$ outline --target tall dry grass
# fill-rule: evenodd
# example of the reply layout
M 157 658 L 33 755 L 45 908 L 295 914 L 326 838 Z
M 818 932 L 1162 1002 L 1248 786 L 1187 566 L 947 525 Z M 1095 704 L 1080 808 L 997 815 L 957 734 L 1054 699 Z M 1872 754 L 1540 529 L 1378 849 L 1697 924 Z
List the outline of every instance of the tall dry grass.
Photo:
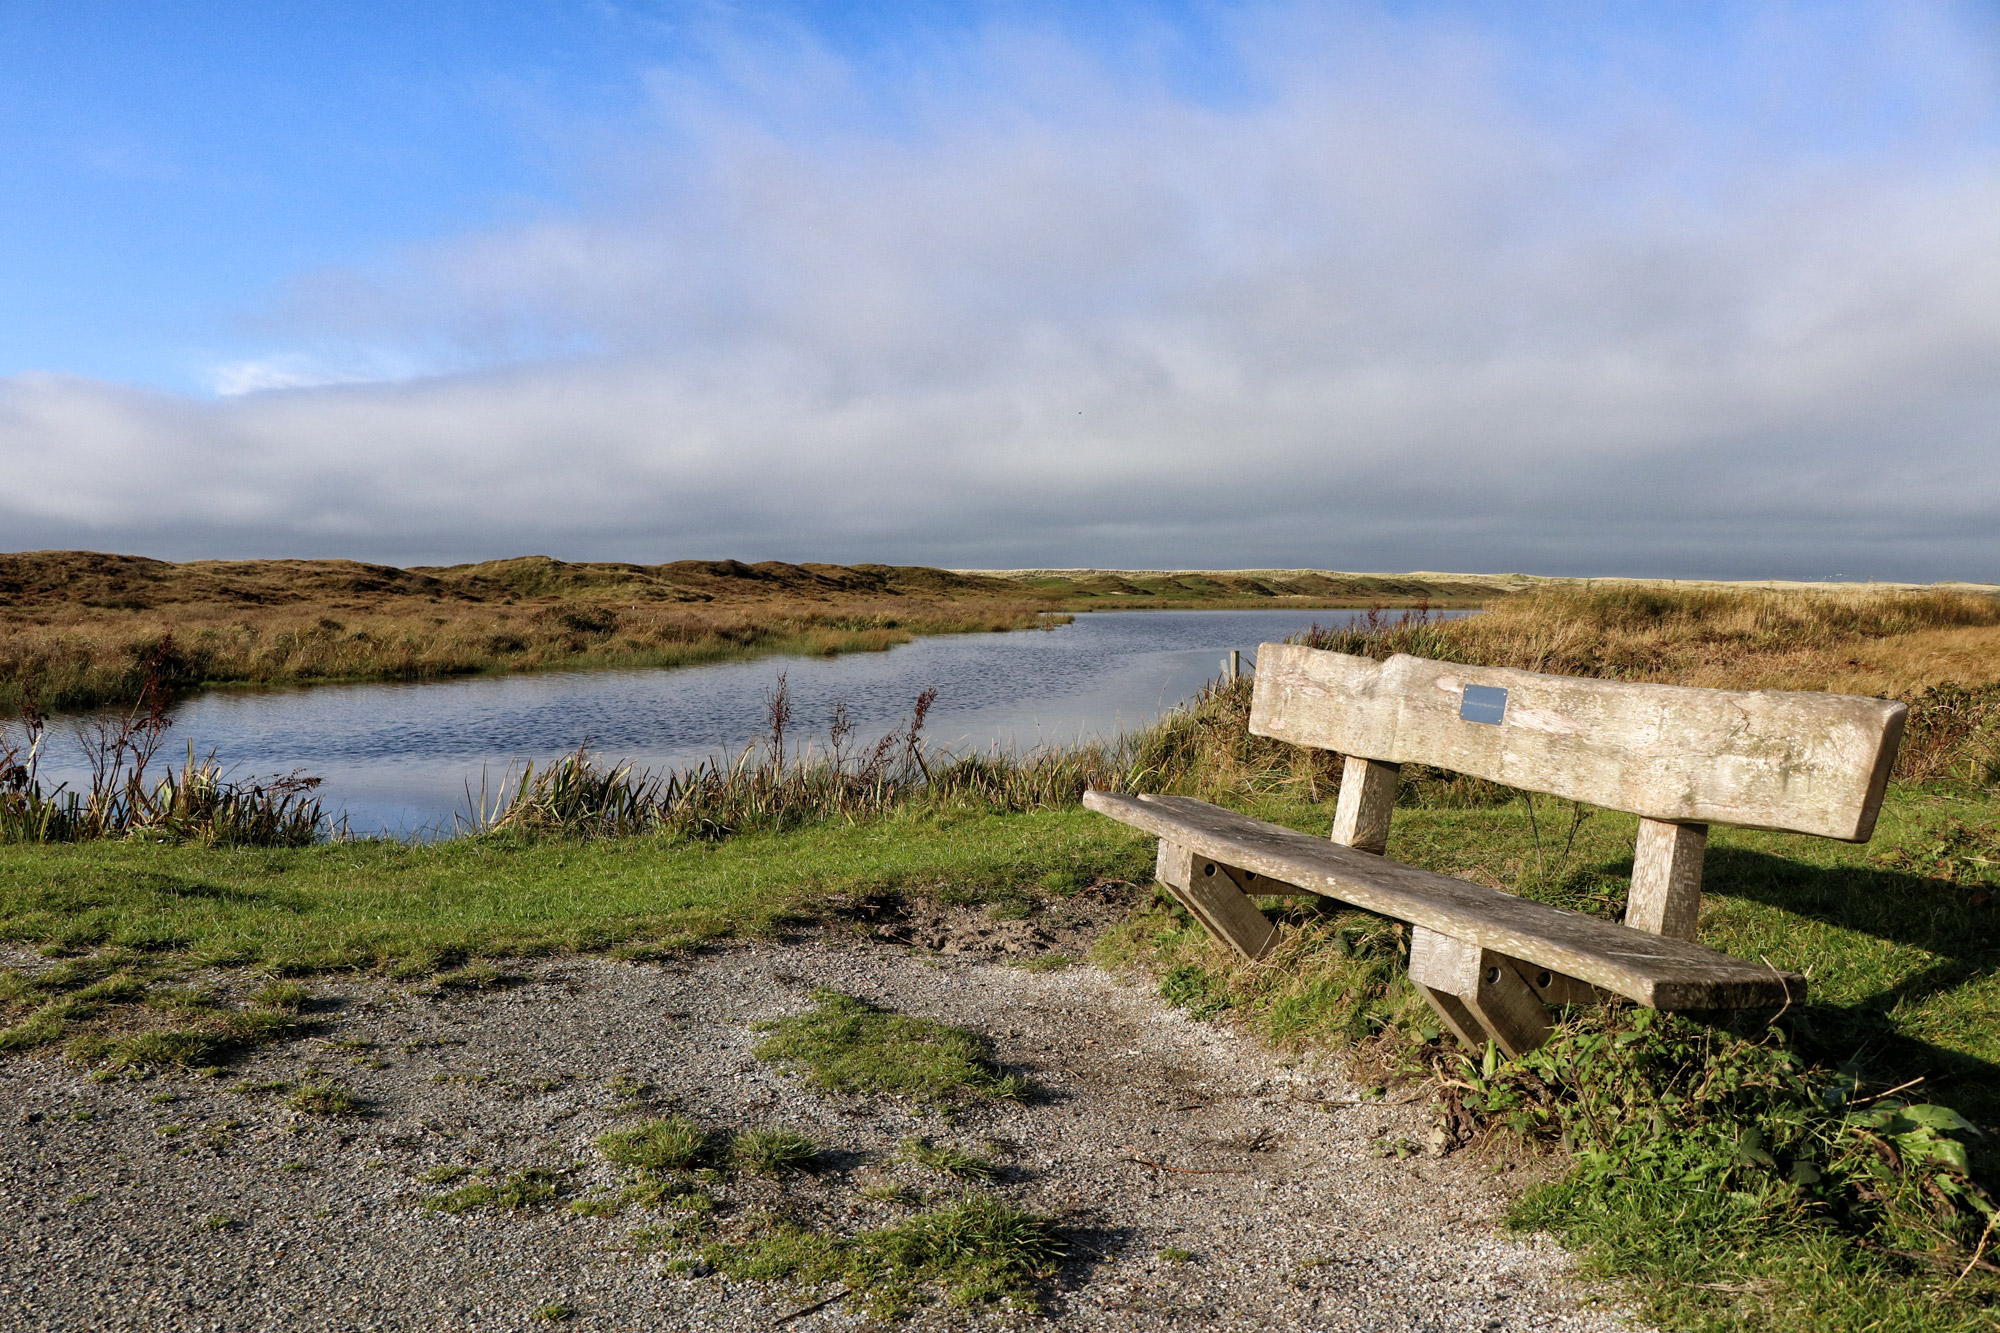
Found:
M 1619 585 L 1610 587 L 1548 589 L 1490 606 L 1487 612 L 1450 632 L 1485 659 L 1542 671 L 1719 687 L 1824 690 L 1901 695 L 1941 683 L 1980 684 L 2000 679 L 2000 659 L 1959 661 L 1949 675 L 1941 671 L 1935 648 L 1945 642 L 2000 643 L 2000 602 L 1989 596 L 1959 592 L 1774 592 Z
M 0 621 L 0 716 L 33 708 L 49 713 L 133 704 L 151 682 L 178 694 L 216 685 L 291 685 L 337 681 L 418 680 L 486 672 L 684 665 L 744 656 L 785 653 L 815 655 L 882 650 L 921 634 L 1013 630 L 1048 623 L 1040 611 L 1025 603 L 960 603 L 905 599 L 855 603 L 770 602 L 738 607 L 609 605 L 601 602 L 499 605 L 490 603 L 418 602 L 359 612 L 292 603 L 278 608 L 194 606 L 164 612 L 73 609 Z

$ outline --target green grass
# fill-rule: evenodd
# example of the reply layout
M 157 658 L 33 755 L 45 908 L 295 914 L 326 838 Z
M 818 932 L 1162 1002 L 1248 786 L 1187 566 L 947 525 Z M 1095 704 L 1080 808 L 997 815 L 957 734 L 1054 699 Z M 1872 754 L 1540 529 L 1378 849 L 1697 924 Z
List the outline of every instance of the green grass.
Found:
M 608 1161 L 652 1172 L 686 1171 L 700 1164 L 709 1155 L 710 1139 L 706 1131 L 686 1117 L 675 1116 L 645 1122 L 623 1129 L 607 1132 L 597 1140 L 597 1148 Z
M 349 1118 L 365 1115 L 367 1106 L 349 1090 L 336 1083 L 321 1079 L 299 1085 L 286 1099 L 286 1105 L 299 1113 L 334 1118 Z
M 712 1269 L 741 1281 L 784 1281 L 813 1286 L 837 1283 L 849 1290 L 875 1318 L 892 1319 L 940 1294 L 957 1306 L 1009 1305 L 1037 1309 L 1036 1286 L 1051 1276 L 1066 1252 L 1052 1221 L 984 1195 L 969 1194 L 955 1202 L 883 1228 L 850 1236 L 811 1230 L 781 1218 L 764 1218 L 748 1239 L 710 1244 L 701 1254 Z
M 233 1008 L 214 990 L 177 984 L 165 960 L 124 949 L 109 949 L 92 956 L 62 960 L 36 971 L 0 970 L 0 1051 L 19 1051 L 65 1043 L 65 1053 L 73 1063 L 97 1065 L 109 1071 L 207 1068 L 245 1048 L 283 1039 L 297 1030 L 296 1011 L 271 1005 L 265 988 L 245 997 L 250 1003 Z
M 457 1214 L 478 1211 L 520 1211 L 548 1206 L 556 1201 L 560 1192 L 559 1180 L 555 1174 L 547 1170 L 531 1168 L 487 1179 L 480 1179 L 452 1191 L 427 1198 L 422 1206 L 429 1211 Z
M 837 991 L 820 988 L 813 991 L 814 1007 L 805 1013 L 759 1025 L 770 1034 L 757 1048 L 756 1055 L 803 1076 L 810 1086 L 832 1092 L 913 1096 L 940 1105 L 976 1097 L 1018 1100 L 1028 1093 L 1028 1084 L 1020 1076 L 1003 1074 L 994 1063 L 989 1043 L 978 1034 L 931 1020 L 899 1014 Z
M 109 842 L 46 846 L 0 845 L 0 940 L 72 950 L 125 949 L 192 963 L 255 967 L 285 974 L 393 968 L 414 976 L 449 971 L 473 959 L 534 956 L 579 950 L 682 948 L 719 937 L 768 934 L 800 916 L 890 894 L 928 894 L 959 903 L 1026 891 L 1055 872 L 1125 878 L 1145 875 L 1152 856 L 1142 837 L 1075 808 L 1014 815 L 916 810 L 890 819 L 736 837 L 714 844 L 639 837 L 582 841 L 504 837 L 467 839 L 422 846 L 368 840 L 296 849 L 219 849 Z
M 731 1142 L 730 1159 L 737 1168 L 756 1174 L 776 1177 L 797 1174 L 815 1169 L 820 1162 L 821 1150 L 808 1136 L 780 1128 L 743 1130 Z
M 1001 1172 L 1000 1166 L 991 1160 L 951 1144 L 936 1144 L 926 1139 L 911 1137 L 901 1141 L 897 1154 L 899 1159 L 964 1181 L 984 1183 L 997 1179 Z

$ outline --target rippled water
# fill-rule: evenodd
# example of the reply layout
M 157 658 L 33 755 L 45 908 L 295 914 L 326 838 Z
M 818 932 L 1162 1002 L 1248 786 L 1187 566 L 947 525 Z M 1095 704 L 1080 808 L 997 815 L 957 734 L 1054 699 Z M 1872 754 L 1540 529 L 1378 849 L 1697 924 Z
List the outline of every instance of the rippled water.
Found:
M 165 753 L 214 748 L 238 776 L 300 769 L 324 777 L 327 808 L 348 817 L 352 831 L 414 835 L 449 824 L 486 777 L 496 789 L 507 769 L 567 752 L 587 740 L 604 756 L 657 767 L 690 765 L 715 754 L 733 754 L 766 731 L 767 701 L 781 671 L 787 675 L 798 734 L 822 738 L 836 702 L 845 702 L 864 742 L 900 724 L 920 691 L 939 691 L 925 735 L 955 749 L 1068 743 L 1143 726 L 1214 678 L 1226 650 L 1242 649 L 1247 670 L 1257 646 L 1318 624 L 1347 623 L 1359 611 L 1249 611 L 1098 612 L 1046 631 L 926 637 L 888 651 L 827 658 L 772 658 L 666 670 L 599 671 L 468 678 L 440 683 L 342 686 L 210 693 L 178 705 Z M 60 734 L 43 774 L 88 782 L 78 750 Z

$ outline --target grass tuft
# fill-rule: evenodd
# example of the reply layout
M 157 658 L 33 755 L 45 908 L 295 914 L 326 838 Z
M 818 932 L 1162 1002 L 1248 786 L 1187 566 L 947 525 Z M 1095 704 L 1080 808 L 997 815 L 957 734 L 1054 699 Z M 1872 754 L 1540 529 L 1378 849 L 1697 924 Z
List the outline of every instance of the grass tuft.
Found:
M 691 1170 L 705 1161 L 710 1149 L 710 1138 L 706 1131 L 686 1117 L 674 1116 L 644 1122 L 630 1127 L 607 1132 L 595 1141 L 599 1152 L 609 1161 L 651 1172 Z
M 455 1190 L 423 1200 L 422 1206 L 425 1210 L 456 1215 L 476 1211 L 521 1211 L 546 1206 L 556 1201 L 559 1195 L 559 1180 L 552 1171 L 530 1167 L 496 1180 L 479 1180 Z
M 1067 1251 L 1051 1220 L 983 1195 L 969 1194 L 955 1202 L 888 1227 L 851 1236 L 813 1232 L 784 1219 L 764 1218 L 748 1240 L 710 1244 L 701 1254 L 712 1269 L 739 1280 L 788 1281 L 804 1285 L 842 1284 L 855 1294 L 874 1318 L 893 1319 L 940 1295 L 961 1308 L 1007 1304 L 1026 1309 L 1038 1308 L 1037 1285 L 1052 1276 Z
M 953 1145 L 935 1144 L 924 1138 L 910 1137 L 901 1141 L 897 1153 L 898 1159 L 969 1182 L 984 1183 L 994 1181 L 1001 1173 L 1001 1167 L 990 1159 L 972 1153 Z
M 366 1114 L 366 1104 L 349 1090 L 336 1083 L 322 1079 L 300 1084 L 285 1100 L 286 1105 L 298 1113 L 333 1118 L 349 1118 Z
M 303 985 L 294 981 L 277 980 L 270 982 L 254 991 L 247 998 L 252 1004 L 293 1014 L 299 1013 L 310 999 L 310 991 Z
M 735 1136 L 730 1148 L 730 1160 L 737 1167 L 750 1173 L 776 1177 L 814 1170 L 820 1162 L 821 1150 L 810 1138 L 797 1132 L 779 1128 L 745 1130 Z
M 937 1104 L 972 1097 L 1021 1101 L 1030 1089 L 1022 1076 L 1003 1074 L 992 1058 L 990 1043 L 978 1034 L 931 1020 L 902 1015 L 840 992 L 820 987 L 812 992 L 815 1007 L 802 1014 L 761 1024 L 760 1029 L 771 1034 L 755 1049 L 759 1057 L 805 1077 L 808 1085 L 831 1092 L 911 1095 Z

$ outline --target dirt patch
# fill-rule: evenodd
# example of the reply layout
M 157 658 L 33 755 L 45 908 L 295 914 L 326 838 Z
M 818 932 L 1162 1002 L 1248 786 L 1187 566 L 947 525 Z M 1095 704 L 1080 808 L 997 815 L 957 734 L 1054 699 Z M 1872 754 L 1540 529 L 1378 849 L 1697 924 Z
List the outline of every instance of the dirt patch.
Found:
M 909 1159 L 908 1139 L 960 1146 L 999 1166 L 999 1178 L 977 1188 L 1059 1220 L 1071 1257 L 1045 1288 L 1047 1321 L 1063 1329 L 1249 1328 L 1499 1330 L 1627 1328 L 1571 1279 L 1559 1248 L 1495 1231 L 1505 1195 L 1488 1162 L 1386 1152 L 1427 1135 L 1425 1107 L 1365 1100 L 1330 1063 L 1280 1061 L 1238 1035 L 1196 1024 L 1092 966 L 1039 972 L 990 960 L 1074 943 L 1063 925 L 941 913 L 878 923 L 883 929 L 947 935 L 943 955 L 846 940 L 737 948 L 664 966 L 575 959 L 517 967 L 524 985 L 435 995 L 372 980 L 323 986 L 318 1035 L 257 1053 L 222 1076 L 96 1081 L 47 1057 L 0 1061 L 0 1226 L 13 1241 L 0 1256 L 0 1327 L 48 1329 L 486 1329 L 499 1328 L 766 1329 L 837 1291 L 712 1276 L 694 1251 L 659 1237 L 676 1215 L 632 1203 L 610 1216 L 572 1212 L 575 1200 L 613 1200 L 629 1177 L 592 1146 L 603 1133 L 657 1116 L 680 1115 L 720 1133 L 782 1127 L 824 1147 L 820 1171 L 774 1179 L 745 1174 L 711 1181 L 713 1237 L 727 1238 L 769 1212 L 811 1228 L 852 1232 L 890 1225 L 969 1187 Z M 758 1022 L 806 1010 L 817 986 L 977 1031 L 1038 1090 L 1025 1103 L 975 1102 L 948 1114 L 903 1100 L 814 1093 L 755 1058 Z M 927 1307 L 911 1328 L 1021 1325 L 1029 1315 Z M 479 1180 L 527 1206 L 444 1211 L 425 1202 Z M 840 1298 L 782 1326 L 805 1330 L 866 1327 L 867 1316 Z M 334 1085 L 349 1092 L 360 1114 L 315 1114 L 286 1089 Z

